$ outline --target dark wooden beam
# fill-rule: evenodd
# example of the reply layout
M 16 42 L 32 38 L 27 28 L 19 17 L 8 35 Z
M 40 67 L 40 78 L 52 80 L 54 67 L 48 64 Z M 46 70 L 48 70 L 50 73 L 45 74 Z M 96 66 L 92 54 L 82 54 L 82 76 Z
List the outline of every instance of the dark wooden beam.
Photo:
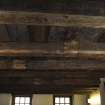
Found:
M 17 24 L 32 25 L 50 26 L 66 26 L 64 27 L 72 26 L 87 27 L 101 28 L 105 28 L 105 17 L 103 16 L 90 16 L 78 15 L 62 14 L 46 13 L 31 12 L 15 11 L 0 11 L 0 24 Z
M 0 90 L 3 91 L 7 91 L 7 89 L 12 92 L 15 91 L 22 92 L 22 90 L 30 89 L 28 90 L 32 92 L 36 92 L 36 91 L 40 93 L 43 92 L 67 92 L 71 90 L 72 91 L 82 89 L 84 90 L 84 88 L 88 90 L 86 91 L 88 91 L 90 87 L 92 91 L 92 88 L 98 88 L 99 82 L 100 82 L 100 78 L 104 77 L 105 73 L 105 70 L 97 70 L 93 71 L 87 70 L 73 70 L 69 71 L 67 70 L 59 71 L 61 70 L 54 71 L 50 71 L 46 70 L 42 71 L 36 70 L 0 70 Z
M 11 43 L 1 43 L 0 48 L 0 56 L 37 56 L 35 57 L 40 56 L 47 55 L 45 56 L 50 55 L 52 56 L 55 55 L 59 54 L 57 55 L 63 54 L 64 46 L 63 48 L 63 43 L 18 43 L 12 42 L 14 43 L 9 42 Z
M 25 10 L 30 11 L 43 11 L 56 12 L 60 13 L 61 12 L 73 14 L 84 14 L 93 15 L 91 14 L 98 15 L 103 15 L 104 17 L 104 8 L 105 10 L 104 5 L 105 1 L 95 0 L 91 1 L 91 0 L 86 1 L 88 0 L 65 0 L 67 1 L 61 0 L 55 0 L 51 1 L 47 0 L 37 0 L 39 1 L 33 0 L 24 0 L 18 1 L 14 0 L 16 1 L 8 0 L 0 0 L 0 9 L 13 10 L 23 10 L 27 11 Z
M 30 68 L 28 69 L 32 69 L 36 70 L 34 69 L 38 70 L 37 69 L 41 70 L 46 69 L 47 71 L 47 69 L 51 70 L 49 69 L 56 70 L 66 70 L 64 69 L 68 70 L 79 69 L 92 70 L 105 69 L 105 62 L 103 61 L 85 60 L 87 59 L 83 60 L 75 59 L 74 60 L 73 59 L 69 60 L 50 60 L 46 61 L 48 60 L 44 61 L 39 60 L 41 61 L 30 61 L 26 63 L 25 62 L 26 66 L 26 69 Z M 24 63 L 22 64 L 24 65 Z
M 103 44 L 94 43 L 88 42 L 89 43 L 81 42 L 83 43 L 79 42 L 73 42 L 62 44 L 64 43 L 18 43 L 12 42 L 14 43 L 10 42 L 11 43 L 7 42 L 9 43 L 0 43 L 0 56 L 20 56 L 18 57 L 22 56 L 41 57 L 65 57 L 69 58 L 67 57 L 81 58 L 90 59 L 88 58 L 93 59 L 103 59 L 104 61 L 105 57 L 105 45 Z
M 31 93 L 36 94 L 34 93 L 38 94 L 36 93 L 41 94 L 48 94 L 46 93 L 51 94 L 67 94 L 71 95 L 69 94 L 82 93 L 89 93 L 98 89 L 99 88 L 93 87 L 92 88 L 88 86 L 89 87 L 81 86 L 79 88 L 79 85 L 77 89 L 77 87 L 73 87 L 70 85 L 59 85 L 61 86 L 52 85 L 48 86 L 50 85 L 32 85 L 34 86 L 30 85 L 0 85 L 0 93 L 5 93 L 6 91 L 6 93 L 21 94 L 26 94 L 27 91 L 27 94 L 33 94 Z
M 51 70 L 45 70 L 41 71 L 37 70 L 11 70 L 7 69 L 9 70 L 0 70 L 0 84 L 13 84 L 11 83 L 18 84 L 37 84 L 35 85 L 42 84 L 48 84 L 61 85 L 65 85 L 67 84 L 76 86 L 79 85 L 84 85 L 88 86 L 87 85 L 91 86 L 95 85 L 97 86 L 99 84 L 100 78 L 103 78 L 105 74 L 105 70 L 93 70 L 95 71 L 89 70 L 62 70 L 64 71 L 58 70 L 55 71 Z M 60 83 L 57 83 L 58 82 Z
M 56 71 L 57 70 L 75 70 L 73 69 L 77 70 L 75 69 L 85 70 L 83 69 L 88 70 L 104 70 L 105 68 L 105 61 L 92 60 L 80 59 L 73 59 L 57 60 L 56 58 L 52 59 L 48 58 L 49 59 L 45 59 L 39 60 L 35 59 L 31 60 L 31 58 L 25 59 L 27 58 L 17 59 L 18 58 L 10 59 L 11 60 L 7 59 L 7 61 L 5 57 L 3 61 L 1 58 L 0 63 L 0 70 L 5 69 L 3 70 L 8 69 L 23 69 L 38 70 L 52 70 Z
M 20 69 L 22 70 L 10 69 L 4 69 L 6 70 L 1 69 L 0 72 L 0 78 L 4 78 L 2 77 L 6 78 L 13 77 L 30 78 L 35 78 L 33 77 L 38 78 L 44 78 L 49 77 L 49 79 L 52 78 L 52 79 L 56 79 L 59 78 L 57 79 L 66 78 L 64 77 L 69 78 L 74 77 L 74 78 L 78 77 L 77 78 L 81 77 L 79 78 L 87 78 L 88 76 L 92 77 L 90 79 L 95 77 L 96 78 L 104 77 L 105 73 L 105 70 L 87 70 L 83 69 L 85 70 L 78 69 L 72 70 L 74 69 L 70 70 L 66 70 L 68 69 L 62 70 L 57 70 L 55 71 L 51 69 L 49 70 L 44 69 L 46 70 L 36 70 L 32 69 L 34 70 L 27 69 L 29 70 Z M 49 74 L 48 76 L 46 73 L 46 72 Z

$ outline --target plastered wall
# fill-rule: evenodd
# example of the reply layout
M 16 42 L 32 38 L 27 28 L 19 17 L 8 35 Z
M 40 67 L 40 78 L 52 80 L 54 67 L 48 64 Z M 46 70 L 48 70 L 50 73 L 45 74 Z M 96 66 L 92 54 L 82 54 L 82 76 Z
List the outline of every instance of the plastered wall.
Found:
M 32 97 L 32 105 L 53 105 L 53 95 L 51 94 L 33 94 Z M 73 105 L 87 105 L 86 98 L 86 96 L 84 95 L 79 95 L 77 94 L 73 96 Z M 12 95 L 10 94 L 0 94 L 0 105 L 12 105 Z
M 73 105 L 87 105 L 87 96 L 85 95 L 75 94 L 73 100 Z
M 34 94 L 32 98 L 32 105 L 53 105 L 53 95 L 49 95 L 47 94 L 43 95 L 39 94 Z
M 12 95 L 10 94 L 0 94 L 0 105 L 12 105 Z

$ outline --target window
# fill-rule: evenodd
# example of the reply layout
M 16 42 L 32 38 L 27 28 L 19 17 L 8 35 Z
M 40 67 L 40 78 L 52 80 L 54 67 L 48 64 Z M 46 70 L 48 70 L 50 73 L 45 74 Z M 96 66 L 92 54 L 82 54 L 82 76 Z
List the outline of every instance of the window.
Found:
M 56 96 L 54 100 L 55 102 L 54 101 L 55 104 L 53 105 L 72 105 L 71 102 L 71 97 L 69 97 L 63 96 L 65 97 L 62 96 L 58 97 L 60 96 Z
M 15 96 L 14 99 L 13 105 L 31 105 L 31 97 L 25 96 Z

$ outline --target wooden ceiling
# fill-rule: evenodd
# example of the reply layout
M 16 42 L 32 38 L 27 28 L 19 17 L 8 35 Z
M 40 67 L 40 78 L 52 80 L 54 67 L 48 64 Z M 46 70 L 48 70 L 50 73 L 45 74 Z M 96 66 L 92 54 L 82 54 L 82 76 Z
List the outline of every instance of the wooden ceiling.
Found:
M 23 92 L 32 93 L 52 93 L 85 92 L 89 92 L 94 90 L 98 88 L 100 82 L 100 78 L 104 78 L 105 76 L 105 17 L 105 13 L 104 8 L 105 2 L 97 0 L 87 0 L 89 1 L 83 0 L 57 0 L 59 1 L 54 0 L 50 2 L 47 0 L 37 0 L 39 1 L 31 0 L 21 0 L 16 1 L 8 0 L 1 0 L 0 3 L 0 63 L 0 92 L 25 93 Z

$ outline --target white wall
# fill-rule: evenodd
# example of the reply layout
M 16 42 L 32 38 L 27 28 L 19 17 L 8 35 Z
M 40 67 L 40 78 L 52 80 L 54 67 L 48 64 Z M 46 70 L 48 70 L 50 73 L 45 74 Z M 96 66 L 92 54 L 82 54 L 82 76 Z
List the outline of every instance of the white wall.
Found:
M 73 100 L 73 105 L 87 105 L 87 96 L 85 95 L 75 94 Z
M 53 105 L 53 95 L 44 94 L 40 95 L 42 94 L 34 94 L 32 98 L 32 105 Z
M 12 95 L 10 94 L 0 94 L 0 105 L 12 105 L 11 101 L 12 103 Z
M 91 93 L 89 97 L 89 99 L 92 99 L 96 102 L 89 104 L 92 105 L 101 105 L 100 93 L 97 89 L 97 91 Z
M 51 94 L 33 94 L 32 99 L 32 105 L 53 105 L 53 95 Z M 73 105 L 87 105 L 86 95 L 80 95 L 76 94 L 75 96 L 74 94 L 73 101 Z M 0 94 L 0 105 L 12 105 L 12 95 L 10 94 Z
M 34 94 L 32 100 L 32 105 L 53 105 L 53 95 L 44 95 L 38 94 Z M 73 105 L 87 105 L 87 96 L 85 95 L 81 95 L 77 94 L 73 96 Z

